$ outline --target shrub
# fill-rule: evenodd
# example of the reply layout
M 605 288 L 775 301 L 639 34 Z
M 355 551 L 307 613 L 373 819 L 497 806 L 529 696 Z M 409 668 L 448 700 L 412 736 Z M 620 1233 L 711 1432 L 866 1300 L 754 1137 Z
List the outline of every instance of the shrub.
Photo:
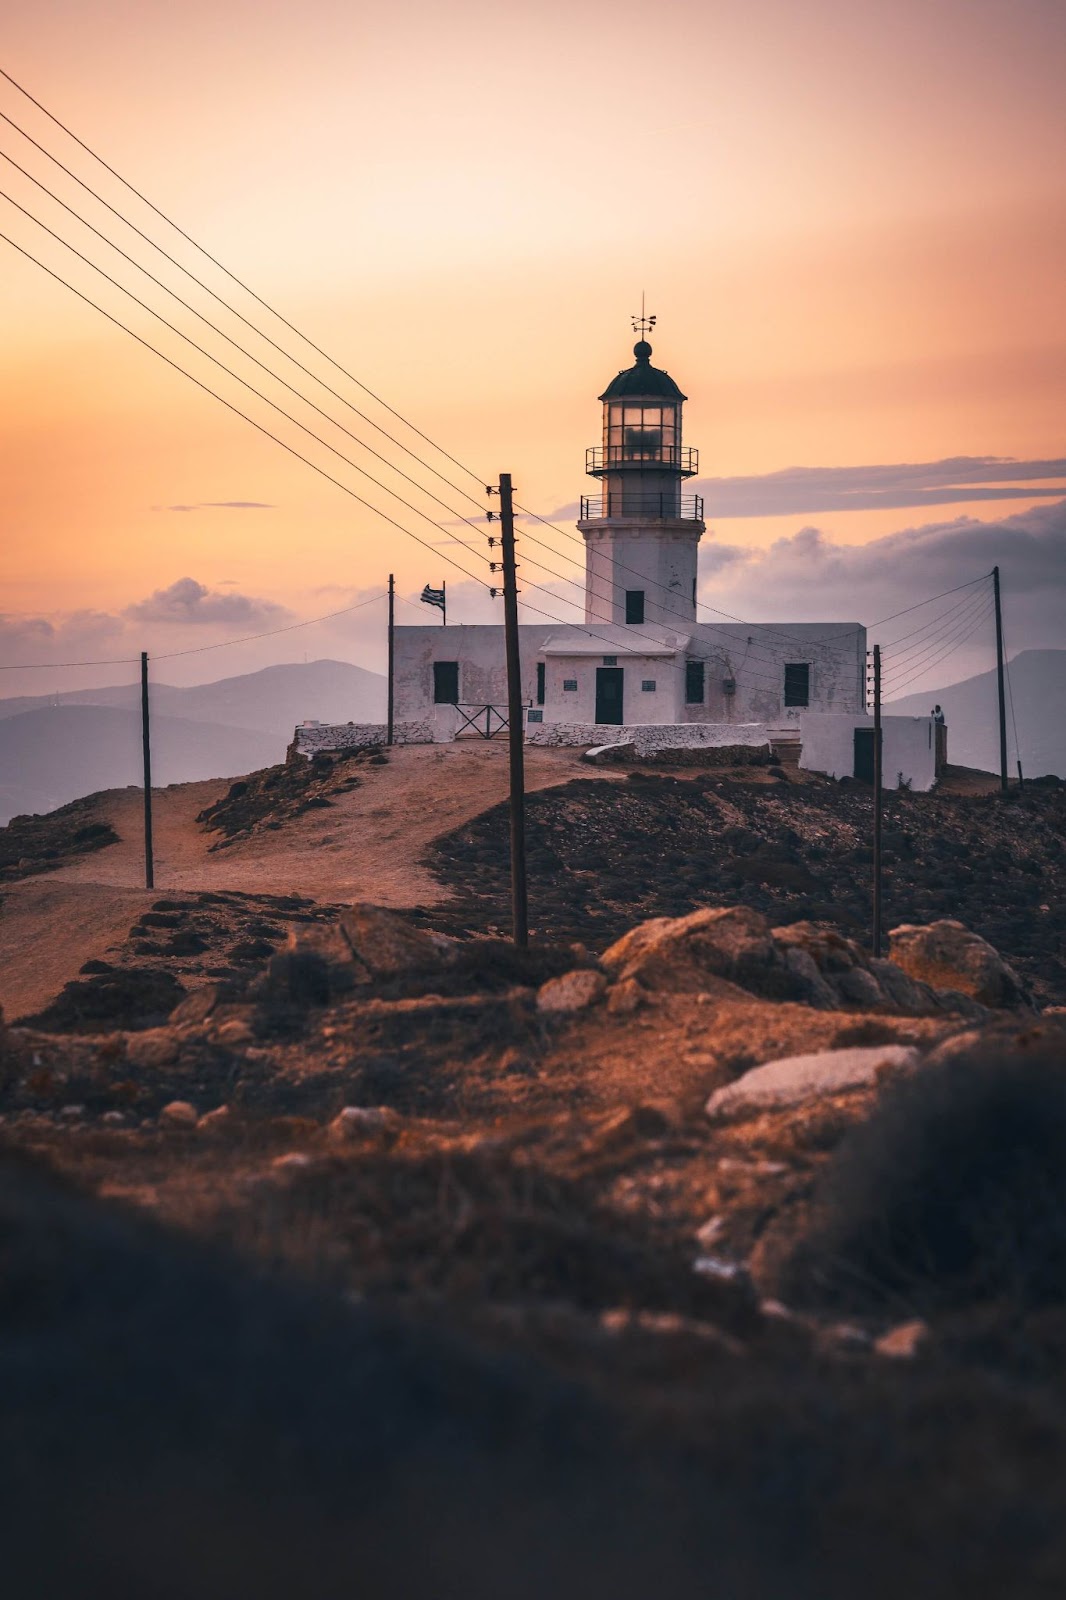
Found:
M 1066 1069 L 1062 1048 L 1001 1049 L 951 1058 L 889 1088 L 869 1120 L 853 1129 L 840 1145 L 815 1196 L 813 1225 L 786 1269 L 787 1291 L 797 1297 L 923 1311 L 1002 1300 L 1022 1308 L 1066 1304 Z

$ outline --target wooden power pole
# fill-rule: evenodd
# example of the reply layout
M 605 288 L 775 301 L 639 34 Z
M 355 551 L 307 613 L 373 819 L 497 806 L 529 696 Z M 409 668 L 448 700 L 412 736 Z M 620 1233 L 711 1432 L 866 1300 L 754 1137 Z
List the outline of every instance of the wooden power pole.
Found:
M 999 568 L 997 564 L 993 569 L 993 583 L 995 612 L 1000 752 L 1001 789 L 1004 793 L 1008 790 L 1005 684 L 1005 676 L 1000 579 Z
M 516 947 L 528 945 L 528 909 L 524 793 L 524 742 L 523 707 L 518 626 L 517 593 L 512 483 L 510 474 L 501 473 L 499 483 L 507 683 L 510 772 L 510 839 L 513 937 Z
M 145 888 L 154 889 L 154 855 L 153 848 L 149 697 L 148 692 L 148 652 L 141 652 L 141 709 L 142 731 L 144 818 Z
M 872 947 L 874 957 L 881 957 L 882 939 L 882 832 L 883 810 L 882 784 L 883 770 L 883 739 L 881 713 L 881 652 L 878 644 L 873 649 L 874 743 L 873 755 L 874 811 L 873 855 L 873 926 Z
M 394 620 L 395 585 L 394 575 L 390 573 L 388 580 L 388 632 L 387 655 L 387 745 L 392 746 L 394 742 Z

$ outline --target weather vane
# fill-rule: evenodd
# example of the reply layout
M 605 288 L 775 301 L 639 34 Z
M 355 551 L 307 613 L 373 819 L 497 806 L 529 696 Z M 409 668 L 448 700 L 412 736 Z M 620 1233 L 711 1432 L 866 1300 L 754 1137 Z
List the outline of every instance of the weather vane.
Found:
M 642 291 L 641 313 L 639 318 L 634 315 L 631 319 L 633 331 L 644 337 L 654 328 L 657 316 L 645 314 L 645 295 Z

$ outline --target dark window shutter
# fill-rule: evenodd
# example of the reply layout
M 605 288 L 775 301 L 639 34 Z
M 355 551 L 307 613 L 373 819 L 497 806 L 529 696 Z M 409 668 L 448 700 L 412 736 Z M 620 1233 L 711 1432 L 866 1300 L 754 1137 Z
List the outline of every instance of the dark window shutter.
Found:
M 686 704 L 703 704 L 705 697 L 705 665 L 703 661 L 687 661 L 686 666 L 685 689 Z
M 785 663 L 784 701 L 785 707 L 807 707 L 810 702 L 810 665 L 806 663 Z
M 637 591 L 626 591 L 626 615 L 625 619 L 627 624 L 643 624 L 645 620 L 645 591 Z
M 439 704 L 457 704 L 459 699 L 459 662 L 438 661 L 433 663 L 434 683 L 434 703 Z

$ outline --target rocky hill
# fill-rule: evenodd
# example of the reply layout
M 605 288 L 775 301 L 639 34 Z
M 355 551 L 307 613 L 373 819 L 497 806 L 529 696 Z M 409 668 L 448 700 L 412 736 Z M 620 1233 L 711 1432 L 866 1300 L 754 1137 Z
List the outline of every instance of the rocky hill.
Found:
M 3 978 L 32 946 L 39 967 L 88 905 L 93 956 L 0 1033 L 0 1371 L 0 1528 L 8 1588 L 44 1600 L 69 1594 L 72 1560 L 82 1590 L 196 1600 L 251 1586 L 265 1600 L 306 1593 L 390 1600 L 456 1593 L 478 1600 L 749 1597 L 1044 1600 L 1066 1580 L 1066 1288 L 1066 1023 L 1063 1012 L 1063 790 L 894 795 L 887 802 L 889 940 L 882 960 L 867 949 L 869 794 L 852 785 L 769 771 L 585 773 L 568 751 L 530 755 L 533 946 L 521 952 L 493 932 L 506 926 L 504 749 L 368 752 L 158 796 L 161 890 L 140 889 L 136 795 L 106 794 L 28 830 L 0 911 Z M 389 912 L 350 891 L 353 880 L 387 889 L 407 909 Z

